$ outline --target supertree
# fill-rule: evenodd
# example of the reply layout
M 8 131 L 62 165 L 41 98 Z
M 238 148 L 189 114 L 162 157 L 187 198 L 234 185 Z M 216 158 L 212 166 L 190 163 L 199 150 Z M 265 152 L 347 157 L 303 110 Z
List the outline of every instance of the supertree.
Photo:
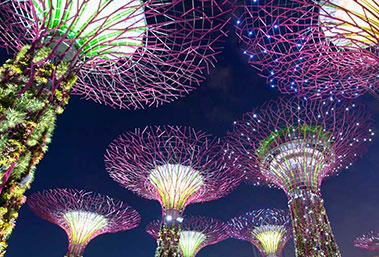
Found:
M 285 245 L 291 237 L 292 232 L 289 214 L 287 211 L 274 209 L 261 209 L 254 211 L 248 212 L 243 215 L 231 219 L 228 223 L 231 237 L 249 242 L 259 249 L 260 252 L 263 257 L 279 257 Z
M 99 235 L 106 233 L 114 233 L 120 231 L 128 230 L 137 227 L 140 221 L 140 214 L 136 211 L 126 204 L 120 201 L 99 194 L 73 189 L 52 189 L 35 193 L 28 199 L 28 204 L 35 213 L 42 218 L 61 227 L 67 233 L 69 246 L 66 257 L 81 257 L 87 245 L 91 240 Z
M 325 178 L 336 175 L 342 170 L 351 165 L 354 159 L 365 150 L 374 134 L 371 128 L 370 116 L 365 110 L 364 106 L 354 104 L 350 102 L 340 103 L 336 101 L 308 101 L 296 98 L 281 98 L 275 101 L 271 101 L 249 113 L 245 114 L 242 120 L 234 123 L 233 131 L 229 132 L 228 139 L 233 146 L 239 161 L 245 169 L 244 172 L 246 180 L 258 185 L 262 184 L 279 187 L 284 190 L 287 195 L 292 221 L 296 253 L 300 257 L 329 256 L 341 256 L 330 226 L 320 191 L 321 183 Z
M 122 186 L 146 198 L 159 201 L 162 208 L 162 223 L 157 244 L 156 257 L 168 256 L 173 257 L 179 256 L 179 250 L 178 246 L 180 235 L 180 224 L 183 219 L 182 214 L 187 204 L 214 200 L 222 197 L 232 190 L 239 183 L 241 178 L 238 166 L 235 163 L 235 158 L 231 153 L 226 144 L 206 133 L 188 127 L 166 126 L 137 129 L 133 132 L 128 132 L 112 142 L 107 151 L 105 159 L 106 167 L 111 177 Z
M 226 240 L 229 236 L 227 226 L 225 223 L 215 219 L 199 216 L 188 216 L 190 217 L 185 217 L 182 223 L 180 235 L 179 246 L 182 256 L 183 257 L 195 257 L 200 250 L 205 247 L 209 245 L 215 244 L 221 241 Z M 146 231 L 152 236 L 157 239 L 158 239 L 162 221 L 158 220 L 152 222 L 146 227 Z
M 6 0 L 0 2 L 0 45 L 6 48 L 9 54 L 16 53 L 16 57 L 7 61 L 0 69 L 0 206 L 5 210 L 1 212 L 0 219 L 4 221 L 0 228 L 0 242 L 3 246 L 14 224 L 15 214 L 24 201 L 24 190 L 30 186 L 35 166 L 42 157 L 50 140 L 57 114 L 62 112 L 71 94 L 81 95 L 85 98 L 117 108 L 136 109 L 166 103 L 185 95 L 199 84 L 215 61 L 215 57 L 222 49 L 220 40 L 226 33 L 225 25 L 228 21 L 228 0 L 197 1 L 193 0 Z
M 354 246 L 360 248 L 370 250 L 379 251 L 379 228 L 378 230 L 372 231 L 359 237 L 354 240 Z
M 242 0 L 235 10 L 236 24 L 236 31 L 242 44 L 242 50 L 248 57 L 248 62 L 263 73 L 272 87 L 278 87 L 281 92 L 288 93 L 295 93 L 308 98 L 354 98 L 368 91 L 375 94 L 379 86 L 379 2 L 375 0 L 258 0 L 248 1 Z

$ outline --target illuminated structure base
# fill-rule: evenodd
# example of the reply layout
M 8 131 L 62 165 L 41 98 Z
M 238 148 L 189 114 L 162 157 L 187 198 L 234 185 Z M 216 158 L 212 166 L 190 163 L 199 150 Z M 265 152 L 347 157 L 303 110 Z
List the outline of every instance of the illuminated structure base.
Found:
M 7 245 L 6 241 L 9 237 L 15 225 L 19 209 L 25 201 L 24 192 L 30 187 L 35 167 L 42 158 L 47 149 L 47 145 L 51 139 L 51 135 L 53 131 L 57 113 L 61 113 L 69 98 L 68 91 L 76 80 L 75 76 L 68 76 L 65 72 L 64 64 L 54 64 L 49 61 L 40 61 L 51 55 L 49 49 L 42 49 L 34 54 L 29 47 L 24 47 L 15 58 L 7 61 L 0 69 L 0 191 L 0 245 L 0 256 L 4 256 Z M 57 83 L 54 95 L 49 88 L 53 77 Z
M 171 222 L 169 223 L 163 222 L 160 229 L 159 236 L 157 240 L 157 247 L 155 255 L 155 257 L 180 257 L 179 240 L 180 239 L 181 227 L 180 223 L 176 222 Z
M 339 250 L 334 238 L 325 209 L 323 205 L 323 201 L 320 194 L 311 192 L 309 189 L 298 189 L 294 193 L 288 192 L 289 203 L 288 203 L 291 213 L 294 237 L 296 256 L 301 257 L 341 257 Z
M 83 255 L 83 251 L 84 253 L 85 246 L 77 244 L 71 244 L 69 248 L 67 254 L 66 253 L 65 257 L 82 257 Z

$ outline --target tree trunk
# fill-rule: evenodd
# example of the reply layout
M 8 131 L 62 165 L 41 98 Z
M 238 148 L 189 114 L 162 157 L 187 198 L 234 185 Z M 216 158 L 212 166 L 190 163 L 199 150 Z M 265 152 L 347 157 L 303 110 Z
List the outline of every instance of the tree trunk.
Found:
M 296 256 L 301 257 L 341 257 L 341 255 L 335 240 L 323 203 L 323 201 L 319 192 L 315 193 L 308 189 L 297 189 L 295 192 L 289 193 L 289 206 L 291 213 L 294 237 Z
M 169 223 L 163 222 L 160 229 L 159 236 L 157 240 L 157 247 L 155 255 L 155 257 L 180 257 L 179 241 L 180 237 L 181 230 L 180 223 L 176 222 L 173 222 Z
M 68 74 L 67 69 L 68 63 L 63 61 L 57 64 L 49 60 L 51 51 L 47 48 L 43 48 L 36 51 L 26 45 L 15 58 L 7 61 L 0 69 L 0 181 L 0 256 L 4 256 L 7 245 L 6 241 L 9 237 L 15 225 L 19 209 L 26 200 L 24 193 L 29 187 L 34 175 L 34 169 L 45 153 L 53 131 L 57 113 L 61 113 L 69 98 L 69 90 L 76 80 L 76 76 Z

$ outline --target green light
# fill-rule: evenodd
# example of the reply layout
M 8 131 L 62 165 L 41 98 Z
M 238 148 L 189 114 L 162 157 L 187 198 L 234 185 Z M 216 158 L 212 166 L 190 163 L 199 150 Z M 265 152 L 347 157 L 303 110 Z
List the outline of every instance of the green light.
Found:
M 64 36 L 69 39 L 76 39 L 76 47 L 80 49 L 80 53 L 88 57 L 95 57 L 105 59 L 111 59 L 120 58 L 120 56 L 131 56 L 139 46 L 143 45 L 143 41 L 147 26 L 142 6 L 141 0 L 128 0 L 129 4 L 125 5 L 125 0 L 92 0 L 88 1 L 80 0 L 33 0 L 36 14 L 40 21 L 40 23 L 44 23 L 47 28 L 57 30 L 60 36 Z M 27 14 L 30 18 L 32 14 Z M 21 2 L 25 0 L 17 0 Z

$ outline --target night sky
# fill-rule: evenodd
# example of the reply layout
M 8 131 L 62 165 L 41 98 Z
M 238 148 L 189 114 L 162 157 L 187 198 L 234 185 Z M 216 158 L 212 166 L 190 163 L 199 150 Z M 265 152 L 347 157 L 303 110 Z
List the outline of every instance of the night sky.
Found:
M 66 111 L 59 116 L 52 142 L 46 155 L 38 166 L 34 182 L 27 195 L 44 189 L 69 187 L 98 192 L 127 202 L 142 215 L 142 223 L 135 229 L 119 233 L 101 235 L 90 242 L 85 252 L 86 257 L 128 256 L 137 257 L 154 256 L 155 242 L 145 231 L 146 224 L 161 217 L 161 209 L 158 202 L 144 199 L 121 187 L 109 177 L 105 170 L 103 157 L 108 144 L 119 135 L 124 132 L 149 125 L 185 125 L 223 137 L 232 126 L 233 121 L 241 118 L 242 114 L 249 111 L 270 99 L 275 99 L 280 95 L 276 90 L 266 85 L 265 80 L 259 77 L 256 70 L 250 67 L 238 47 L 237 39 L 232 35 L 228 40 L 224 51 L 220 56 L 216 67 L 198 89 L 192 92 L 186 97 L 160 107 L 141 110 L 116 110 L 106 106 L 83 100 L 76 96 L 72 97 Z M 324 181 L 321 190 L 330 221 L 343 257 L 373 257 L 375 253 L 353 247 L 354 238 L 379 226 L 378 222 L 379 212 L 379 143 L 376 136 L 372 145 L 364 156 L 355 162 L 349 170 L 345 170 L 337 177 Z M 62 257 L 66 253 L 67 241 L 65 232 L 57 226 L 39 218 L 26 205 L 21 209 L 16 228 L 9 242 L 7 257 Z M 188 206 L 184 215 L 202 215 L 225 220 L 251 210 L 262 208 L 287 208 L 287 200 L 283 191 L 243 184 L 221 200 Z M 196 256 L 201 257 L 243 257 L 254 256 L 254 251 L 249 243 L 233 239 L 228 240 L 205 248 Z M 376 123 L 379 124 L 379 102 L 369 95 L 361 97 L 356 101 L 366 103 Z M 293 242 L 291 239 L 285 250 L 284 257 L 294 257 Z M 5 52 L 1 50 L 0 64 L 5 61 Z

